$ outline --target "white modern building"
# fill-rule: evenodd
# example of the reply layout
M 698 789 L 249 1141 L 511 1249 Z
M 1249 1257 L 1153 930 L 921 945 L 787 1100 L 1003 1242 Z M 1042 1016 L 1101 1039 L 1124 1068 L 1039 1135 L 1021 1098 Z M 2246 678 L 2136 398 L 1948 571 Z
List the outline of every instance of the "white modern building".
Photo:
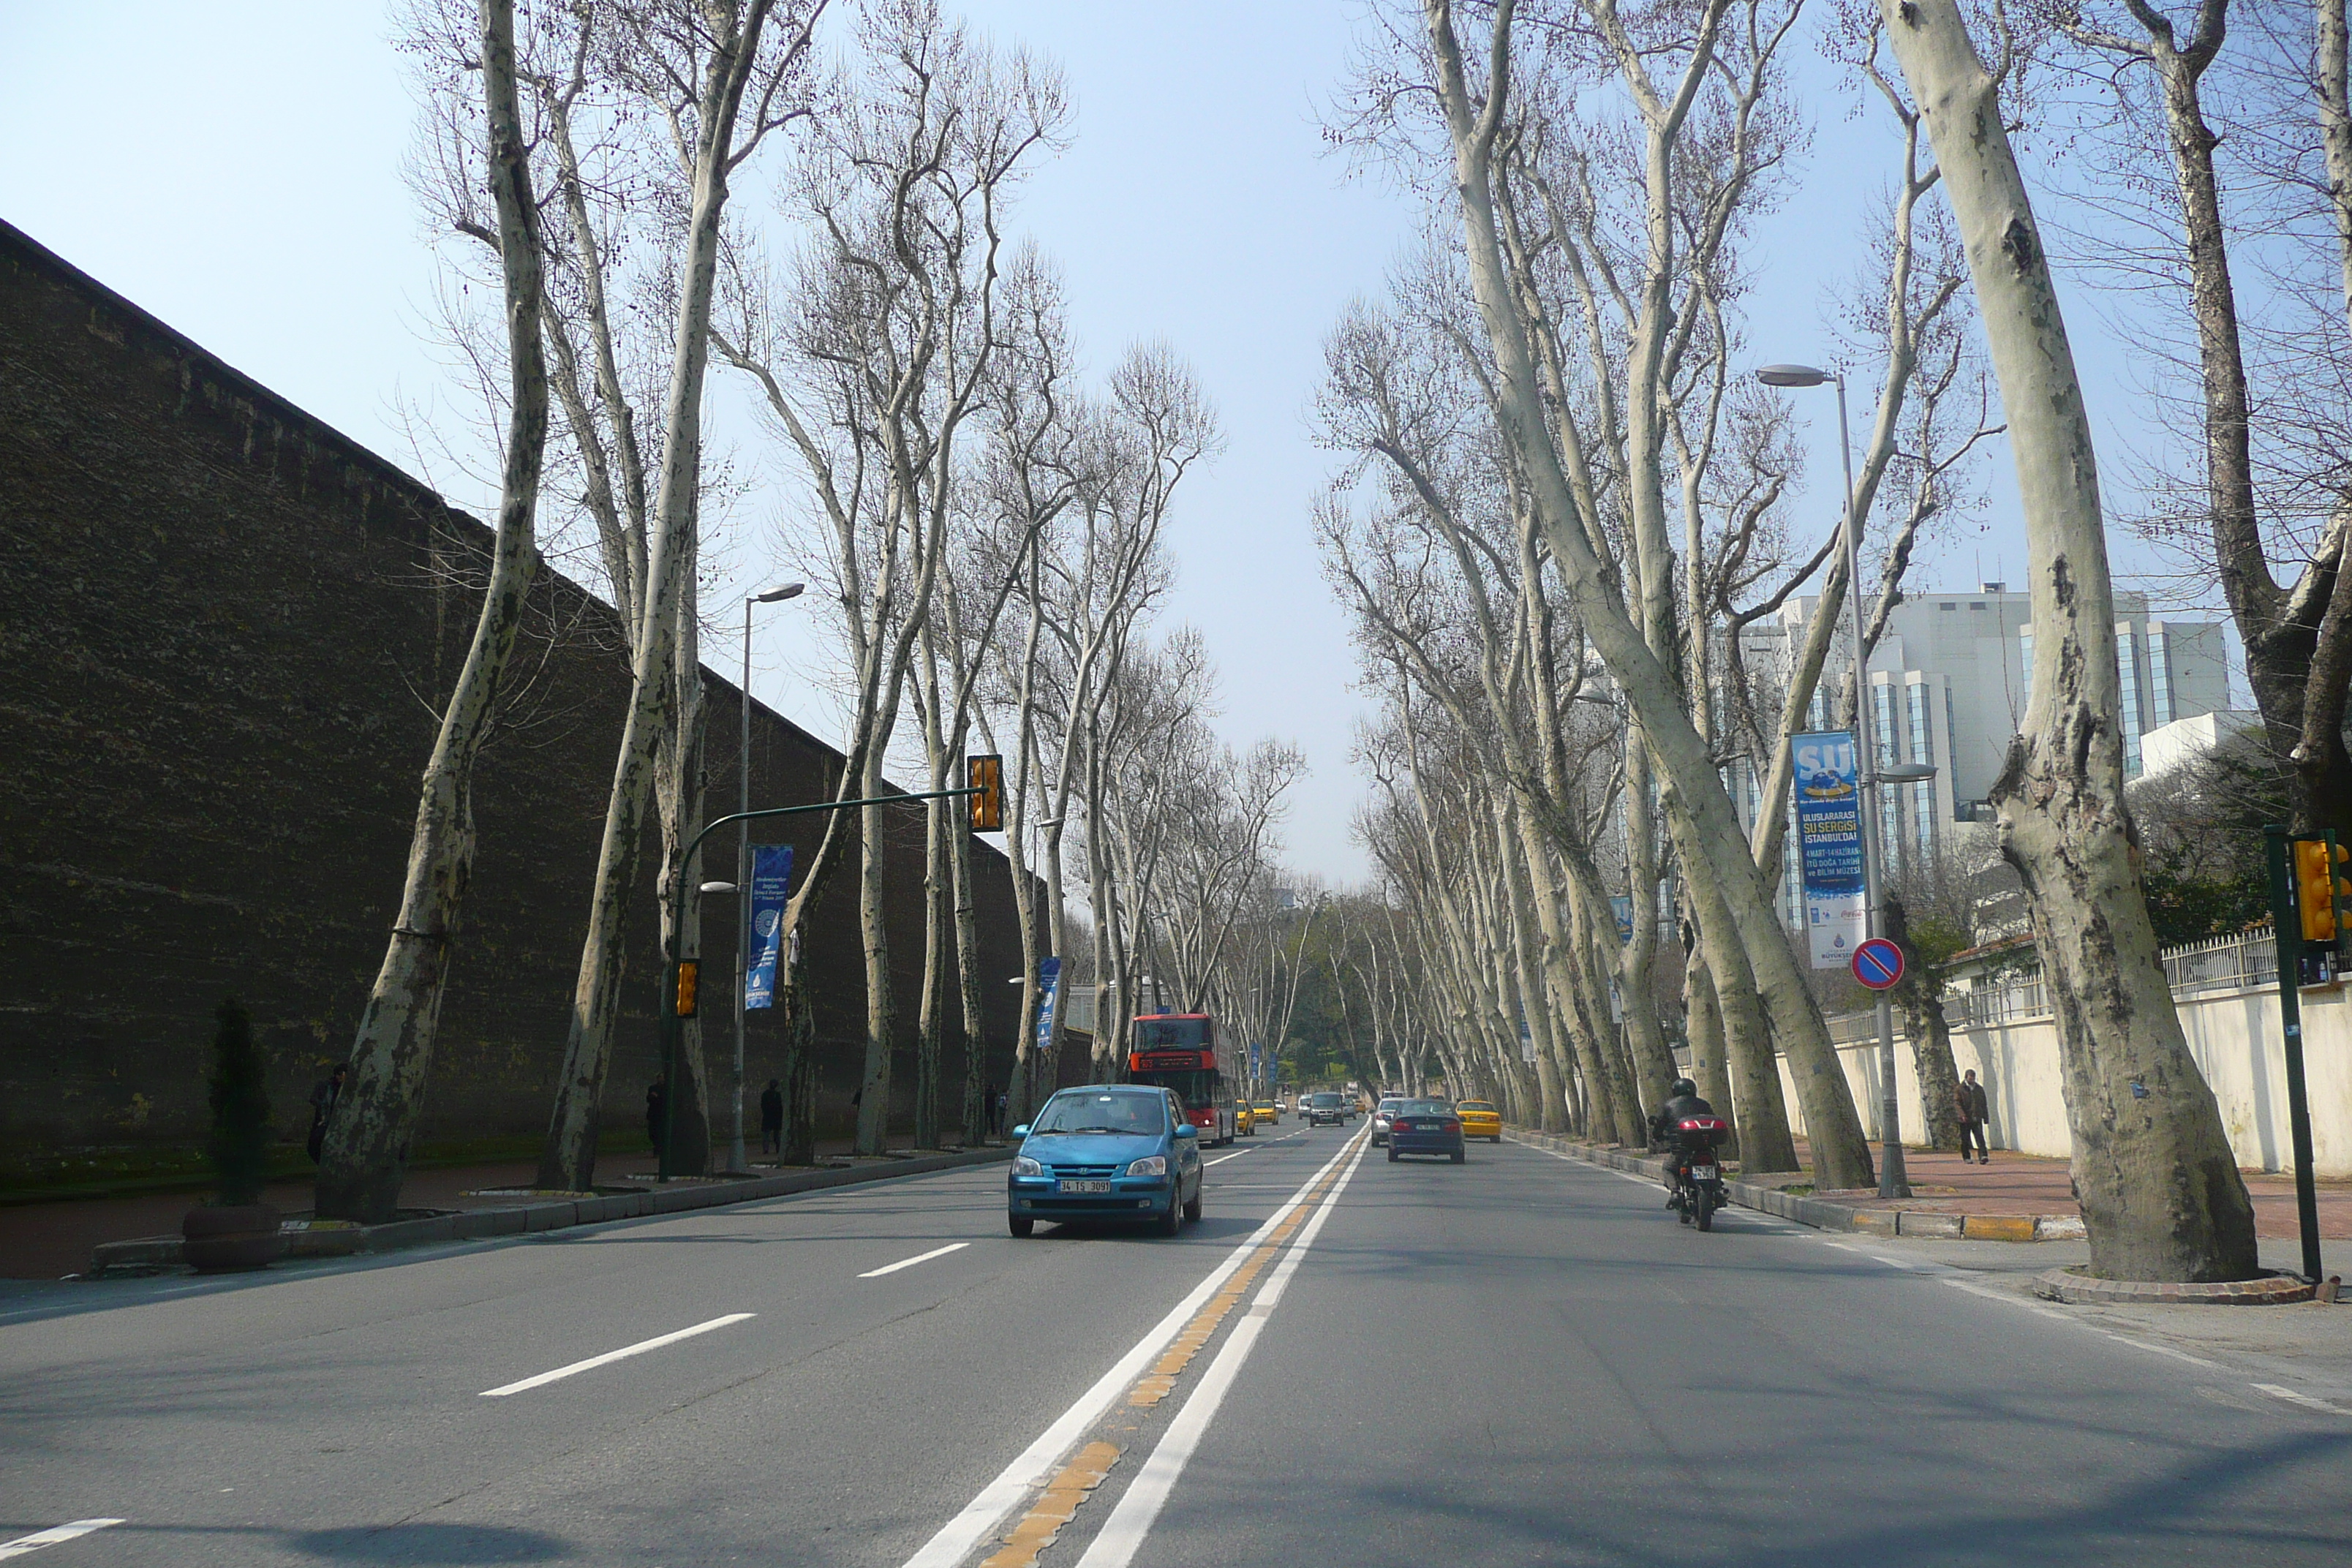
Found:
M 1883 790 L 1880 840 L 1894 866 L 1928 864 L 1946 823 L 1974 821 L 2002 768 L 2026 705 L 2033 652 L 2029 595 L 1987 582 L 1973 593 L 1915 592 L 1895 609 L 1870 661 L 1871 698 L 1879 763 L 1926 763 L 1937 767 L 1933 780 Z M 2218 622 L 2151 618 L 2144 594 L 2115 595 L 2122 728 L 2127 777 L 2143 768 L 2142 738 L 2152 731 L 2229 709 L 2224 627 Z M 1745 661 L 1759 675 L 1786 671 L 1821 601 L 1809 595 L 1790 601 L 1777 620 L 1749 626 L 1742 637 Z M 1851 663 L 1852 636 L 1841 619 L 1813 710 L 1812 728 L 1831 727 L 1834 694 Z M 1748 780 L 1742 805 L 1752 817 L 1758 791 Z M 1793 863 L 1786 879 L 1794 897 Z

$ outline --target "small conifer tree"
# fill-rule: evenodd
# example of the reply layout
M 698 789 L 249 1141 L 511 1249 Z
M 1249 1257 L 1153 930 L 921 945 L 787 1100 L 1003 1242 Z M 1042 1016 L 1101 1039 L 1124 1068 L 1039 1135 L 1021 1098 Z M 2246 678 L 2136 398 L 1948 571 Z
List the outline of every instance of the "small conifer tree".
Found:
M 217 1010 L 209 1093 L 212 1124 L 208 1152 L 219 1183 L 218 1203 L 231 1206 L 257 1204 L 268 1170 L 272 1133 L 264 1058 L 255 1040 L 249 1015 L 234 997 L 226 999 Z

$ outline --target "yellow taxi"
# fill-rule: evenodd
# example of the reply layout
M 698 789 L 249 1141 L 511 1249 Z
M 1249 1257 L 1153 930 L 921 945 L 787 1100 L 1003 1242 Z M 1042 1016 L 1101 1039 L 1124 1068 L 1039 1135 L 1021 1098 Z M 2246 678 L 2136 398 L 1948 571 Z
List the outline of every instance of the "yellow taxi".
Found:
M 1249 1102 L 1237 1101 L 1235 1107 L 1235 1137 L 1255 1136 L 1255 1120 L 1253 1107 Z
M 1498 1110 L 1493 1103 L 1482 1100 L 1462 1100 L 1455 1107 L 1465 1138 L 1486 1138 L 1497 1144 L 1502 1142 L 1502 1123 Z
M 1272 1126 L 1278 1125 L 1280 1121 L 1280 1109 L 1278 1103 L 1273 1100 L 1265 1100 L 1253 1103 L 1254 1123 L 1260 1125 Z

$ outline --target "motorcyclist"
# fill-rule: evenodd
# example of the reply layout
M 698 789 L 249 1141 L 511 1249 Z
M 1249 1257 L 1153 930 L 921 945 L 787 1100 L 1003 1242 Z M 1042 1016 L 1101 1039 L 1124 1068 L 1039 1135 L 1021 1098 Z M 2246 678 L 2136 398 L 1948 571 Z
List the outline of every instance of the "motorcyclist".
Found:
M 1666 1178 L 1667 1207 L 1674 1208 L 1682 1201 L 1673 1152 L 1675 1123 L 1688 1116 L 1715 1114 L 1711 1103 L 1698 1094 L 1696 1083 L 1685 1077 L 1675 1079 L 1670 1088 L 1670 1097 L 1650 1121 L 1651 1147 L 1666 1149 L 1670 1155 Z
M 1715 1114 L 1711 1104 L 1698 1094 L 1697 1087 L 1692 1079 L 1685 1077 L 1676 1079 L 1670 1087 L 1670 1097 L 1650 1121 L 1651 1142 L 1654 1147 L 1672 1142 L 1672 1131 L 1676 1122 L 1687 1116 Z

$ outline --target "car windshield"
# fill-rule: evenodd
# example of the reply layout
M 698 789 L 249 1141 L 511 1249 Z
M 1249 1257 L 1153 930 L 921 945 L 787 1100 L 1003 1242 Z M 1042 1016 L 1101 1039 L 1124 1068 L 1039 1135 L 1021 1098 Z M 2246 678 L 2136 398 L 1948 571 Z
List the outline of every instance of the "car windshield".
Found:
M 1404 1102 L 1398 1107 L 1395 1114 L 1406 1116 L 1440 1116 L 1451 1114 L 1453 1108 L 1445 1102 L 1433 1100 L 1418 1100 Z
M 1169 1123 L 1165 1098 L 1160 1094 L 1126 1091 L 1059 1093 L 1049 1102 L 1032 1127 L 1031 1135 L 1103 1133 L 1154 1135 L 1165 1131 Z
M 1378 1110 L 1385 1114 L 1395 1110 L 1406 1102 L 1396 1099 L 1385 1099 L 1379 1102 Z
M 1315 1107 L 1323 1108 L 1338 1107 L 1341 1102 L 1341 1098 L 1337 1092 L 1317 1092 L 1311 1098 L 1311 1102 Z
M 1459 1101 L 1459 1109 L 1464 1111 L 1492 1111 L 1496 1108 L 1489 1102 L 1475 1100 Z

